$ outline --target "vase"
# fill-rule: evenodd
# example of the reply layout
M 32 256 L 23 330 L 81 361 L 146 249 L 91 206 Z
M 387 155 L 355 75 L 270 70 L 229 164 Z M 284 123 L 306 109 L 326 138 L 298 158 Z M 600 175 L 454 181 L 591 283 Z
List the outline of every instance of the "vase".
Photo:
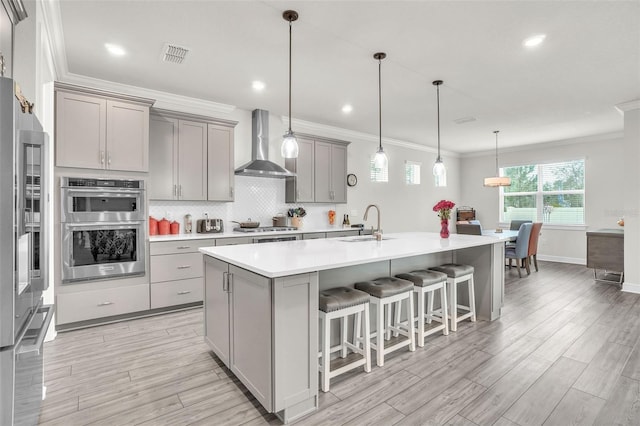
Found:
M 448 223 L 449 225 L 448 219 L 441 219 L 441 224 L 440 237 L 443 238 L 448 238 L 450 234 L 449 232 Z
M 291 226 L 299 229 L 300 228 L 302 227 L 302 221 L 300 217 L 296 216 L 295 216 L 291 218 Z

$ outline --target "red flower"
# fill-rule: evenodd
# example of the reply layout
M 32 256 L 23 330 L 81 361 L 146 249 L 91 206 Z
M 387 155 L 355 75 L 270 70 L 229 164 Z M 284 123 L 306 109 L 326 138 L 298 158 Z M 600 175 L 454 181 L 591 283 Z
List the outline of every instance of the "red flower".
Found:
M 442 219 L 449 219 L 451 210 L 455 205 L 456 204 L 451 201 L 445 200 L 440 200 L 433 208 L 433 212 L 438 212 L 438 216 Z

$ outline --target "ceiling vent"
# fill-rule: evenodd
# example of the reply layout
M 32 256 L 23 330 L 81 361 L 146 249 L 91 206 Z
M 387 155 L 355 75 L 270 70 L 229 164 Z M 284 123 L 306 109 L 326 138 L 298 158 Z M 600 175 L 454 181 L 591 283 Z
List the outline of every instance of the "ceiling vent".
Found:
M 456 119 L 453 121 L 457 124 L 463 124 L 476 121 L 478 120 L 476 118 L 471 116 L 466 116 L 468 117 L 464 117 Z
M 162 57 L 162 61 L 169 62 L 179 64 L 183 63 L 184 60 L 189 51 L 189 49 L 185 47 L 180 46 L 173 44 L 168 43 L 164 45 Z

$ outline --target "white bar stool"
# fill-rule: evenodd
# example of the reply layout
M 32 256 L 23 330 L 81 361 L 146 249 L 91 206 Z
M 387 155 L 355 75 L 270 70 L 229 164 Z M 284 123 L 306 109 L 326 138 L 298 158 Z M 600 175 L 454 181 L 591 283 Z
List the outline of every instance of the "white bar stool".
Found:
M 476 320 L 475 299 L 474 288 L 474 281 L 473 277 L 474 269 L 472 265 L 457 264 L 451 263 L 442 265 L 428 269 L 445 273 L 447 276 L 447 284 L 449 295 L 449 316 L 451 320 L 450 331 L 457 331 L 457 323 L 468 318 L 474 323 Z M 469 301 L 469 306 L 459 305 L 457 299 L 457 284 L 467 282 Z M 466 312 L 458 316 L 458 308 Z
M 399 274 L 395 277 L 413 282 L 414 286 L 414 291 L 418 297 L 417 306 L 417 317 L 413 320 L 417 322 L 417 335 L 419 347 L 424 347 L 424 338 L 441 330 L 443 335 L 449 335 L 447 300 L 446 290 L 447 276 L 444 272 L 424 270 L 418 270 L 407 273 Z M 437 310 L 433 310 L 435 293 L 438 289 L 440 293 L 441 308 Z M 432 320 L 440 323 L 440 325 L 425 330 L 425 322 L 430 325 Z M 425 311 L 425 301 L 427 306 Z
M 365 372 L 371 372 L 371 364 L 369 312 L 369 294 L 358 290 L 344 287 L 340 287 L 321 291 L 319 295 L 319 317 L 322 326 L 320 359 L 319 370 L 321 374 L 321 388 L 323 392 L 329 391 L 330 379 L 346 372 L 364 365 Z M 330 366 L 332 353 L 340 351 L 342 358 L 346 358 L 348 349 L 363 356 L 362 358 L 331 371 Z M 331 320 L 340 318 L 340 342 L 337 346 L 331 347 Z M 347 322 L 350 315 L 355 315 L 354 325 L 363 324 L 362 337 L 360 328 L 354 330 L 353 343 L 348 341 L 347 330 Z M 364 314 L 364 321 L 361 321 L 361 314 Z
M 371 296 L 370 301 L 375 306 L 377 315 L 377 327 L 376 332 L 372 333 L 370 337 L 375 337 L 375 343 L 371 346 L 376 350 L 378 366 L 384 366 L 384 355 L 409 345 L 409 351 L 415 351 L 415 330 L 414 321 L 409 321 L 401 324 L 398 319 L 402 300 L 407 303 L 408 318 L 414 318 L 413 297 L 413 282 L 393 277 L 383 277 L 371 281 L 359 282 L 354 285 L 356 289 L 364 291 Z M 392 330 L 395 336 L 400 334 L 409 338 L 385 347 L 384 340 L 389 338 Z M 396 320 L 391 324 L 391 304 L 396 303 Z M 385 327 L 385 311 L 388 319 Z

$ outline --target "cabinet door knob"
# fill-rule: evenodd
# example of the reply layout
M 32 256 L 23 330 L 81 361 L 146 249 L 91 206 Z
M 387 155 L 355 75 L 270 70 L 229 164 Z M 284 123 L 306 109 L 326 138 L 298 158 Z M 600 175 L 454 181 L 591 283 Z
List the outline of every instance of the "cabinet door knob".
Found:
M 228 290 L 228 272 L 223 272 L 222 286 L 222 290 L 225 292 L 229 291 Z

